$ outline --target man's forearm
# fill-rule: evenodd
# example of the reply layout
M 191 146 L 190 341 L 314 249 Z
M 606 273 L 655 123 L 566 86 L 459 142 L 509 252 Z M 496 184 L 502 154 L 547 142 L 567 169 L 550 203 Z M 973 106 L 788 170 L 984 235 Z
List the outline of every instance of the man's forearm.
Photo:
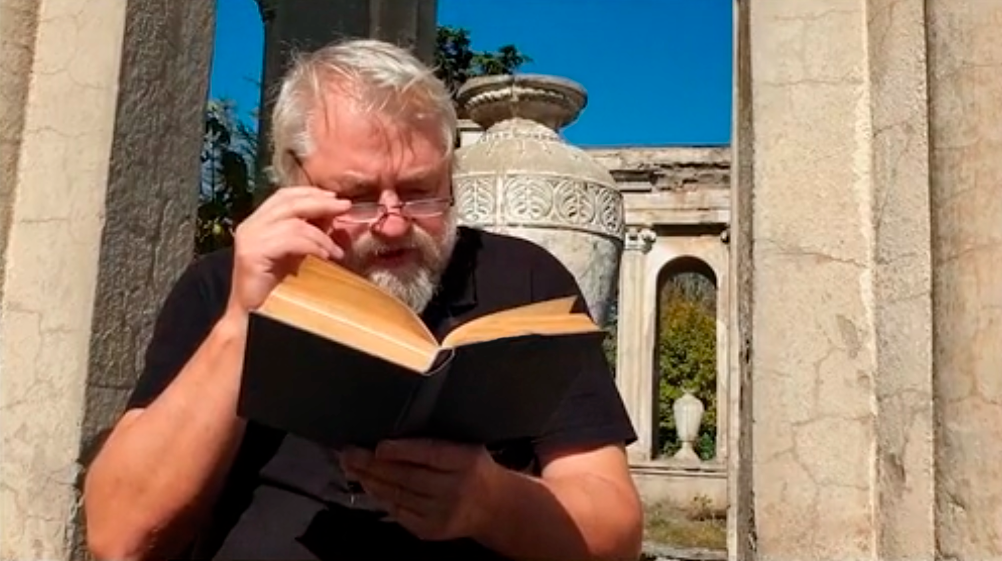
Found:
M 175 540 L 185 532 L 186 523 L 215 492 L 224 471 L 232 461 L 244 424 L 234 415 L 246 332 L 246 323 L 240 319 L 227 318 L 218 323 L 200 348 L 171 385 L 145 411 L 129 413 L 111 435 L 89 471 L 85 489 L 85 505 L 88 522 L 88 538 L 95 553 L 134 558 L 156 546 L 156 541 Z
M 502 469 L 497 475 L 493 491 L 487 502 L 489 521 L 474 539 L 504 556 L 524 561 L 576 561 L 599 560 L 634 561 L 638 556 L 641 530 L 633 500 L 614 485 L 597 477 L 546 481 Z

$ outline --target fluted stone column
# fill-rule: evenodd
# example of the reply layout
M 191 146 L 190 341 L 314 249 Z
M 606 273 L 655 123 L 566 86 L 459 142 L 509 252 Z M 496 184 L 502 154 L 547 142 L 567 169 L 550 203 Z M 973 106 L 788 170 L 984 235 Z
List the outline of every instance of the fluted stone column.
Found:
M 997 0 L 929 0 L 926 5 L 928 43 L 931 207 L 932 213 L 933 386 L 935 411 L 935 464 L 937 552 L 941 558 L 962 561 L 1002 559 L 1002 109 L 1002 43 L 997 35 L 1002 18 L 1002 3 Z
M 646 284 L 651 281 L 647 277 L 646 256 L 657 236 L 647 228 L 627 227 L 620 267 L 617 314 L 617 354 L 616 383 L 637 434 L 637 441 L 629 447 L 631 461 L 649 461 L 655 454 L 658 399 L 653 362 L 655 338 L 646 325 L 652 306 L 645 302 L 647 293 Z
M 736 196 L 741 248 L 734 255 L 750 255 L 750 317 L 744 317 L 744 369 L 741 420 L 750 461 L 739 463 L 738 481 L 750 475 L 753 490 L 731 488 L 736 500 L 751 501 L 753 517 L 732 544 L 745 542 L 760 560 L 951 559 L 977 561 L 1002 558 L 1002 360 L 1002 141 L 998 94 L 1002 89 L 1002 46 L 994 31 L 1002 17 L 1002 4 L 994 0 L 909 2 L 853 1 L 834 6 L 826 0 L 758 2 L 740 6 L 749 34 L 747 58 L 739 57 L 739 100 L 750 105 L 739 110 L 737 185 L 754 193 Z
M 162 298 L 193 254 L 195 205 L 199 183 L 199 161 L 214 23 L 214 2 L 163 0 L 2 0 L 2 107 L 0 129 L 3 155 L 0 194 L 0 425 L 2 456 L 0 471 L 0 558 L 7 560 L 83 560 L 79 488 L 92 438 L 115 421 L 140 369 L 145 345 Z

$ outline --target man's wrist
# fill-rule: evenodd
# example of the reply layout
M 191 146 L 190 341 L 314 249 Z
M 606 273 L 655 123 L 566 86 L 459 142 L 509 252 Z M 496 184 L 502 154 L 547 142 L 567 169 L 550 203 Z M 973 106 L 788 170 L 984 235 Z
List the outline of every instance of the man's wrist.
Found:
M 228 307 L 216 323 L 213 330 L 214 334 L 221 337 L 225 340 L 242 337 L 246 335 L 247 328 L 249 317 L 249 313 L 234 307 Z
M 505 525 L 507 515 L 510 510 L 510 503 L 511 497 L 523 496 L 526 485 L 533 485 L 536 481 L 528 481 L 530 477 L 510 470 L 490 459 L 490 463 L 484 468 L 482 499 L 477 501 L 479 507 L 471 538 L 482 543 L 488 543 L 493 542 L 497 530 Z

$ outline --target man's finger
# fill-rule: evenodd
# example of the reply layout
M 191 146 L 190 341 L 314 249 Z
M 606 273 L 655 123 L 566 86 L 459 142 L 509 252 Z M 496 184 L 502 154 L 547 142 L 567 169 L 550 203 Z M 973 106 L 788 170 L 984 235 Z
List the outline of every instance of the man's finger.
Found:
M 440 471 L 451 471 L 463 467 L 466 462 L 466 450 L 462 447 L 439 441 L 423 439 L 385 440 L 377 446 L 375 452 L 376 458 L 382 460 L 413 463 L 431 468 Z
M 444 539 L 448 537 L 443 530 L 443 526 L 440 519 L 427 516 L 419 512 L 414 511 L 404 506 L 396 507 L 392 515 L 396 522 L 416 536 L 425 540 L 437 540 Z
M 330 196 L 337 196 L 334 192 L 314 186 L 303 185 L 301 186 L 288 186 L 277 189 L 263 202 L 261 206 L 281 204 L 286 201 L 297 198 L 315 196 L 318 194 L 324 194 Z
M 265 199 L 261 203 L 249 219 L 269 215 L 277 208 L 285 205 L 292 200 L 304 198 L 315 198 L 318 196 L 326 196 L 329 198 L 337 198 L 335 193 L 328 191 L 324 191 L 316 187 L 308 186 L 290 186 L 278 189 Z
M 416 464 L 381 460 L 375 460 L 363 468 L 362 473 L 389 484 L 407 489 L 416 494 L 428 497 L 444 496 L 448 494 L 451 479 L 445 473 Z
M 437 507 L 437 503 L 434 498 L 410 488 L 365 472 L 360 477 L 360 483 L 367 492 L 391 509 L 391 514 L 396 516 L 399 509 L 403 508 L 421 516 L 431 516 L 441 509 Z
M 265 222 L 272 222 L 289 218 L 313 219 L 313 220 L 330 218 L 346 212 L 351 206 L 351 201 L 340 199 L 332 192 L 310 187 L 294 188 L 290 187 L 288 192 L 274 195 L 263 203 L 256 214 Z
M 308 220 L 328 219 L 346 213 L 351 207 L 351 202 L 343 199 L 331 198 L 324 196 L 295 199 L 273 210 L 269 219 L 276 221 L 288 218 L 298 218 Z

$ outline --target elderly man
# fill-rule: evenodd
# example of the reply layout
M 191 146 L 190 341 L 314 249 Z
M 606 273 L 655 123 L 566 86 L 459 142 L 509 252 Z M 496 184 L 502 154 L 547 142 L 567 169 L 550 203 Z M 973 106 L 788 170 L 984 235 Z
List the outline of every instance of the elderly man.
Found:
M 350 449 L 335 453 L 305 440 L 238 418 L 235 413 L 249 313 L 261 304 L 270 291 L 306 254 L 337 261 L 396 295 L 420 314 L 431 330 L 440 337 L 457 324 L 502 308 L 580 292 L 571 274 L 547 251 L 522 240 L 457 227 L 452 197 L 451 174 L 456 118 L 449 94 L 431 72 L 405 51 L 381 42 L 358 40 L 332 45 L 298 58 L 285 77 L 274 111 L 274 165 L 283 186 L 238 227 L 233 248 L 197 260 L 177 281 L 160 312 L 141 376 L 125 412 L 89 469 L 84 492 L 88 543 L 97 558 L 118 560 L 190 557 L 202 559 L 464 559 L 626 560 L 638 557 L 641 532 L 640 503 L 628 471 L 623 447 L 635 437 L 599 347 L 579 349 L 590 359 L 545 432 L 530 439 L 474 446 L 420 439 L 383 442 L 372 452 Z

